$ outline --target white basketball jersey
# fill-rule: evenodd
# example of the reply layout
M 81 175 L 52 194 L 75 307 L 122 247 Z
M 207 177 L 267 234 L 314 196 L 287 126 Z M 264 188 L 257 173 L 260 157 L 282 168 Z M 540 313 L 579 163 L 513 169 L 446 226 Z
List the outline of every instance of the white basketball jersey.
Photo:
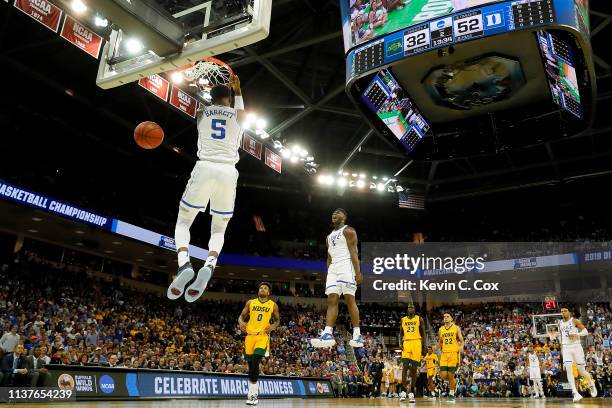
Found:
M 559 323 L 559 329 L 561 334 L 562 342 L 562 346 L 581 346 L 580 339 L 574 340 L 570 339 L 569 335 L 578 335 L 579 331 L 574 322 L 574 318 L 572 318 L 568 321 L 560 320 Z
M 528 356 L 529 362 L 529 366 L 532 368 L 539 368 L 540 364 L 537 354 L 533 353 L 529 353 Z
M 218 163 L 236 164 L 239 159 L 239 155 L 238 151 L 240 146 L 243 130 L 238 122 L 237 115 L 237 110 L 232 107 L 213 105 L 205 108 L 198 118 L 197 129 L 198 127 L 198 159 Z
M 347 226 L 347 224 L 339 229 L 331 232 L 327 237 L 328 253 L 332 259 L 332 263 L 335 263 L 349 259 L 350 259 L 350 254 L 347 243 L 346 238 L 344 235 L 344 231 Z

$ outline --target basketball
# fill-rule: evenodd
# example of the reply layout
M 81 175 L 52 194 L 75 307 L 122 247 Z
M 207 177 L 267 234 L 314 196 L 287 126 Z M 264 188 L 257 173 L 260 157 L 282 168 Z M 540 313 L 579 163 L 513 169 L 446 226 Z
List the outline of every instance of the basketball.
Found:
M 164 136 L 164 132 L 162 128 L 156 123 L 151 121 L 146 121 L 141 123 L 134 129 L 134 138 L 136 142 L 141 148 L 146 149 L 152 149 L 156 148 L 162 144 Z

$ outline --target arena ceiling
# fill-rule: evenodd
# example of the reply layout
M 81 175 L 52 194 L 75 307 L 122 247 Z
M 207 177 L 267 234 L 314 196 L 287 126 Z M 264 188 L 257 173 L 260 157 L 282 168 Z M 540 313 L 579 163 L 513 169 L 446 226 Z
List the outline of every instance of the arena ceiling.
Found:
M 79 163 L 88 163 L 93 167 L 82 170 L 98 172 L 101 178 L 111 166 L 114 174 L 132 174 L 139 171 L 156 171 L 160 181 L 182 179 L 187 176 L 195 158 L 195 129 L 193 122 L 134 84 L 104 91 L 95 85 L 98 62 L 44 27 L 34 22 L 7 3 L 0 1 L 0 63 L 5 73 L 0 124 L 10 139 L 12 131 L 28 127 L 27 141 L 0 141 L 6 161 L 0 164 L 1 177 L 10 174 L 14 177 L 53 177 L 49 170 L 78 157 Z M 323 170 L 335 171 L 342 166 L 350 171 L 394 175 L 410 162 L 371 131 L 351 104 L 344 91 L 345 67 L 338 0 L 274 0 L 270 37 L 259 43 L 221 55 L 241 77 L 246 103 L 268 119 L 270 134 L 288 143 L 299 143 L 313 153 Z M 571 182 L 583 178 L 612 174 L 612 52 L 609 44 L 612 34 L 612 3 L 605 0 L 591 0 L 591 28 L 597 75 L 597 98 L 596 117 L 592 127 L 583 133 L 550 143 L 538 144 L 525 148 L 469 158 L 430 162 L 412 162 L 398 177 L 402 183 L 425 191 L 431 202 L 491 192 Z M 281 176 L 246 154 L 239 164 L 242 185 L 248 187 L 309 192 L 320 190 L 313 179 L 287 163 Z M 145 152 L 135 147 L 131 135 L 136 124 L 144 120 L 155 120 L 165 129 L 168 144 L 157 152 Z M 23 169 L 29 157 L 55 159 L 54 165 L 33 164 L 30 174 Z M 74 137 L 67 139 L 44 125 L 37 126 L 29 120 L 55 124 Z M 165 0 L 164 3 L 180 6 L 189 0 Z

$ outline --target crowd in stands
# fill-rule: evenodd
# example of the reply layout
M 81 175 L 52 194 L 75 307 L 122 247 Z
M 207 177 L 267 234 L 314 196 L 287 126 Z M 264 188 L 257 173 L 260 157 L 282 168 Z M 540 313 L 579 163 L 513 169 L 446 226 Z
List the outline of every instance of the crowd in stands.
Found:
M 88 275 L 79 268 L 47 260 L 29 254 L 0 265 L 0 330 L 3 334 L 0 346 L 7 357 L 11 358 L 18 344 L 23 346 L 25 354 L 31 355 L 35 353 L 47 363 L 58 364 L 160 369 L 180 369 L 230 373 L 247 373 L 247 367 L 243 357 L 243 337 L 236 322 L 244 303 L 201 301 L 195 305 L 167 302 L 150 293 L 138 292 L 120 285 L 117 280 L 105 281 Z M 307 341 L 323 328 L 322 313 L 311 306 L 292 306 L 280 304 L 282 323 L 271 338 L 272 355 L 263 362 L 262 373 L 273 375 L 320 376 L 330 375 L 337 370 L 351 366 L 344 343 L 331 350 L 314 350 Z M 11 367 L 2 365 L 7 374 L 6 381 L 10 381 Z M 30 377 L 18 379 L 22 383 L 33 381 Z M 256 294 L 256 285 L 252 286 L 251 294 Z M 356 370 L 354 362 L 351 369 Z
M 3 383 L 43 384 L 46 374 L 43 364 L 93 365 L 120 367 L 235 373 L 246 373 L 247 367 L 242 355 L 243 341 L 236 322 L 243 303 L 202 301 L 194 305 L 161 301 L 157 296 L 121 286 L 118 281 L 101 281 L 76 267 L 51 261 L 23 252 L 7 262 L 0 262 L 0 319 Z M 547 340 L 537 341 L 532 336 L 531 315 L 536 310 L 534 305 L 501 303 L 436 309 L 427 314 L 431 323 L 428 332 L 440 326 L 442 313 L 450 310 L 463 330 L 465 346 L 458 375 L 458 396 L 529 396 L 528 372 L 525 368 L 525 347 L 534 343 L 542 359 L 543 376 L 548 395 L 555 396 L 562 371 L 558 345 Z M 397 328 L 404 310 L 397 306 L 361 305 L 362 326 L 366 339 L 365 348 L 353 349 L 338 335 L 338 346 L 329 350 L 312 348 L 307 340 L 321 331 L 324 325 L 321 311 L 306 305 L 293 306 L 280 304 L 282 323 L 271 338 L 271 355 L 262 362 L 262 372 L 271 375 L 328 377 L 339 396 L 377 396 L 381 394 L 380 373 L 384 358 L 392 360 L 397 356 L 382 343 L 381 331 Z M 588 355 L 588 368 L 594 375 L 602 395 L 609 391 L 612 378 L 612 313 L 609 304 L 584 304 L 582 320 L 592 335 Z M 338 322 L 340 327 L 349 327 L 344 307 Z M 20 359 L 18 366 L 26 375 L 13 371 L 15 357 Z

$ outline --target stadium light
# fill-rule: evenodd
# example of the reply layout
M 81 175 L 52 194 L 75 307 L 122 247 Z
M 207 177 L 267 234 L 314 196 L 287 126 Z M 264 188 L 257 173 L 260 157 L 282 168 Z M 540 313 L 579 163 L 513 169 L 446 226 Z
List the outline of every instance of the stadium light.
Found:
M 372 178 L 373 180 L 377 180 L 377 176 L 373 176 Z
M 385 187 L 386 186 L 382 183 L 379 183 L 376 188 L 377 188 L 377 191 L 382 192 L 384 191 Z
M 383 181 L 387 181 L 388 179 L 388 177 L 383 177 L 382 179 Z
M 87 11 L 87 6 L 81 1 L 83 0 L 73 0 L 71 4 L 71 10 L 78 14 L 85 13 L 83 12 Z
M 292 155 L 290 150 L 286 148 L 284 148 L 281 150 L 281 154 L 283 158 L 287 159 L 291 157 Z
M 339 178 L 337 182 L 340 187 L 343 187 L 347 185 L 347 183 L 348 183 L 346 178 L 342 177 L 340 178 Z
M 298 162 L 298 160 L 299 160 L 297 156 L 293 155 L 295 156 L 291 156 L 290 160 L 292 164 L 293 162 L 294 164 Z
M 173 83 L 177 84 L 177 85 L 182 83 L 184 79 L 184 78 L 181 72 L 173 72 L 171 75 L 171 79 Z
M 365 181 L 364 181 L 360 179 L 356 183 L 357 188 L 361 189 L 365 187 Z
M 258 118 L 260 119 L 257 119 L 255 124 L 256 128 L 257 129 L 262 130 L 266 128 L 267 124 L 266 120 L 262 118 Z
M 101 27 L 104 28 L 108 26 L 108 19 L 105 18 L 98 15 L 97 14 L 94 18 L 94 23 L 97 27 Z
M 126 49 L 129 53 L 134 54 L 141 52 L 144 47 L 141 41 L 135 38 L 129 38 L 125 43 Z
M 246 118 L 243 124 L 243 127 L 247 129 L 251 127 L 253 124 L 257 122 L 257 116 L 253 113 L 249 113 Z
M 298 154 L 299 154 L 299 152 L 303 149 L 298 145 L 294 145 L 292 149 L 293 153 Z
M 358 174 L 354 173 L 352 173 L 351 176 L 355 178 L 358 177 Z
M 319 175 L 318 180 L 319 184 L 325 184 L 327 180 L 327 176 L 323 175 Z
M 299 153 L 300 156 L 302 157 L 306 157 L 308 155 L 308 151 L 304 149 L 302 149 Z
M 366 174 L 362 173 L 360 175 L 359 173 L 359 178 L 362 179 L 364 179 L 366 176 Z

